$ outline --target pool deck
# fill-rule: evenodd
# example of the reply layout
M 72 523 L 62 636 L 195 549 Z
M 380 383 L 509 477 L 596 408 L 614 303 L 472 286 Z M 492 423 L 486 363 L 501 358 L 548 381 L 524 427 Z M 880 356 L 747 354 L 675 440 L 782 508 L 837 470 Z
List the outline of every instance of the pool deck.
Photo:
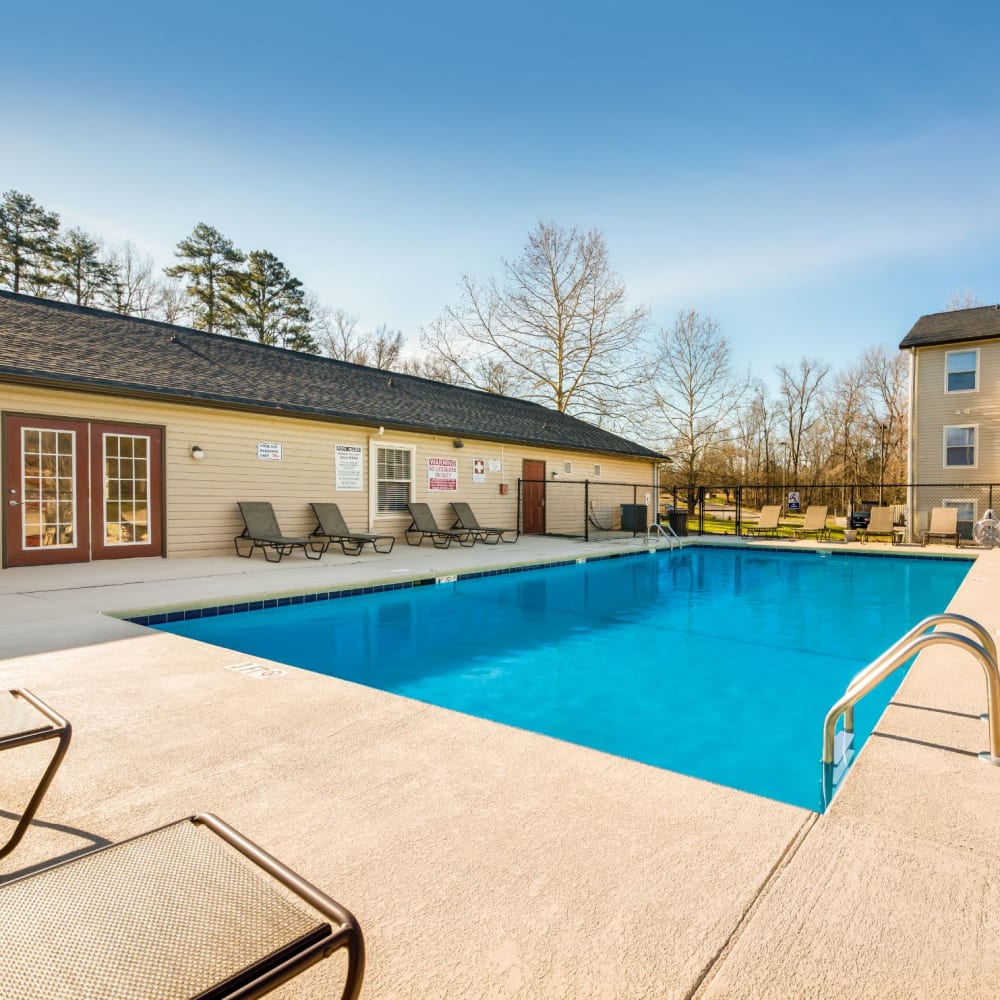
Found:
M 0 571 L 0 685 L 30 688 L 73 722 L 74 734 L 68 756 L 23 843 L 0 867 L 0 880 L 97 843 L 119 840 L 196 811 L 215 812 L 354 911 L 364 929 L 370 958 L 363 997 L 382 998 L 799 998 L 993 998 L 1000 992 L 1000 770 L 976 758 L 987 745 L 983 670 L 969 655 L 946 645 L 922 652 L 825 816 L 291 667 L 264 681 L 226 668 L 255 658 L 107 617 L 252 599 L 635 550 L 635 543 L 524 538 L 516 545 L 439 550 L 398 545 L 391 556 L 327 554 L 319 563 L 292 556 L 274 565 L 255 559 L 140 560 Z M 950 607 L 1000 631 L 1000 550 L 980 554 Z M 275 997 L 335 996 L 341 967 L 331 959 L 283 987 Z M 29 752 L 5 754 L 4 776 L 10 797 L 24 792 L 34 760 Z M 850 550 L 952 556 L 953 547 L 896 548 L 875 543 Z M 729 734 L 752 751 L 754 734 Z M 0 810 L 0 836 L 12 814 Z

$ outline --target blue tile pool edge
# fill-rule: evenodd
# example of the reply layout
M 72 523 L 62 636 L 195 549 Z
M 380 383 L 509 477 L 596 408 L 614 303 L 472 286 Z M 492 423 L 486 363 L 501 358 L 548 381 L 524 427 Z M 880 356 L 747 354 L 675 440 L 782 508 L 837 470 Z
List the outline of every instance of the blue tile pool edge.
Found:
M 446 575 L 426 577 L 343 589 L 227 603 L 220 605 L 134 615 L 111 615 L 127 622 L 152 627 L 171 622 L 239 613 L 246 611 L 355 597 L 451 582 L 555 568 L 609 560 L 672 553 L 672 549 L 642 547 L 634 551 L 604 554 Z M 806 557 L 817 556 L 922 559 L 948 561 L 959 559 L 974 562 L 978 554 L 948 554 L 902 553 L 887 551 L 838 550 L 825 548 L 791 548 L 786 545 L 753 544 L 752 550 L 785 552 Z M 711 546 L 689 541 L 683 548 L 731 547 L 716 544 Z M 747 548 L 744 544 L 732 547 Z

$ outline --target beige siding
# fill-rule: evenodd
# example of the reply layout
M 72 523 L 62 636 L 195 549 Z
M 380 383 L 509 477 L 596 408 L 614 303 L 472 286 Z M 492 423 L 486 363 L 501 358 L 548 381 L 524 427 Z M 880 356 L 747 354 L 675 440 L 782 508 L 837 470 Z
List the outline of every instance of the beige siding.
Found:
M 913 425 L 914 440 L 911 444 L 914 458 L 913 480 L 920 483 L 985 482 L 1000 482 L 1000 341 L 979 342 L 917 349 L 915 366 L 915 409 Z M 945 360 L 948 350 L 979 349 L 979 388 L 975 391 L 952 393 L 945 392 Z M 944 428 L 951 425 L 977 425 L 977 463 L 975 468 L 944 467 Z
M 0 412 L 158 425 L 164 427 L 166 531 L 165 543 L 168 556 L 194 556 L 232 552 L 232 539 L 242 528 L 236 500 L 270 500 L 285 534 L 306 534 L 315 526 L 307 504 L 311 501 L 336 501 L 350 526 L 356 530 L 403 531 L 409 520 L 404 516 L 376 516 L 370 498 L 373 443 L 414 448 L 414 499 L 427 501 L 442 525 L 452 523 L 450 499 L 469 501 L 482 524 L 513 527 L 516 523 L 517 487 L 523 458 L 539 459 L 562 476 L 563 461 L 573 462 L 572 479 L 592 476 L 594 463 L 601 464 L 601 480 L 652 483 L 651 461 L 463 439 L 463 448 L 456 448 L 452 437 L 390 431 L 377 438 L 376 430 L 304 419 L 239 412 L 194 405 L 134 400 L 98 394 L 0 384 Z M 359 492 L 337 491 L 334 476 L 334 445 L 354 444 L 363 447 L 364 489 Z M 428 490 L 427 457 L 457 458 L 459 486 L 454 494 Z M 257 458 L 258 442 L 281 443 L 282 461 L 262 461 Z M 472 459 L 483 459 L 487 462 L 486 483 L 472 483 Z M 206 458 L 196 462 L 189 454 L 193 444 L 203 448 Z M 500 462 L 500 471 L 489 471 L 490 459 Z M 508 484 L 507 496 L 500 493 L 500 483 Z

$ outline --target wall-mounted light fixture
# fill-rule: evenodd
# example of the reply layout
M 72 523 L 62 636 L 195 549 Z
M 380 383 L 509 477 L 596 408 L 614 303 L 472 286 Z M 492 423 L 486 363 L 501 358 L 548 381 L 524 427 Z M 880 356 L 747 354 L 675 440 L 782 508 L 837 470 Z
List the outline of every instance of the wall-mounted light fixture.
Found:
M 192 445 L 190 451 L 191 458 L 199 461 L 205 459 L 205 452 L 199 445 Z
M 380 437 L 384 435 L 385 430 L 384 426 L 379 426 L 376 436 Z
M 459 440 L 453 440 L 453 448 L 459 449 L 464 447 L 463 441 Z

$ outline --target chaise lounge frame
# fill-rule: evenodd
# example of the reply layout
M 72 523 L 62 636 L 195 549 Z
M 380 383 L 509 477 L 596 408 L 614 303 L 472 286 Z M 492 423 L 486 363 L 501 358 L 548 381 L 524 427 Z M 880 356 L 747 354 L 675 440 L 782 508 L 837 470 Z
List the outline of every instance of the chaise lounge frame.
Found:
M 325 540 L 327 544 L 338 543 L 345 555 L 359 556 L 365 544 L 371 544 L 374 551 L 380 554 L 387 554 L 392 551 L 395 540 L 393 535 L 362 532 L 354 532 L 349 529 L 337 504 L 332 502 L 319 502 L 310 504 L 317 519 L 317 526 L 309 535 Z M 388 539 L 388 547 L 383 546 Z M 384 544 L 380 549 L 379 543 Z
M 197 997 L 201 1000 L 245 1000 L 263 996 L 332 953 L 347 949 L 347 971 L 341 1000 L 357 1000 L 364 975 L 365 955 L 362 931 L 351 913 L 216 816 L 200 813 L 121 842 L 98 848 L 0 885 L 0 950 L 6 957 L 0 968 L 0 995 L 42 1000 L 104 1000 L 109 997 L 140 996 L 147 998 Z
M 268 562 L 280 562 L 284 555 L 288 555 L 296 548 L 301 548 L 308 559 L 319 560 L 330 544 L 319 542 L 310 537 L 287 536 L 282 533 L 271 503 L 266 501 L 237 502 L 244 521 L 244 531 L 233 539 L 237 556 L 251 558 L 255 549 L 260 549 Z M 250 549 L 245 553 L 240 551 L 240 541 L 250 541 Z
M 457 518 L 451 528 L 456 529 L 465 529 L 471 531 L 475 540 L 480 540 L 487 544 L 496 544 L 502 542 L 513 544 L 517 542 L 520 532 L 516 529 L 489 527 L 480 525 L 469 504 L 465 502 L 453 502 L 451 504 Z M 505 538 L 504 534 L 514 532 L 515 537 L 511 539 Z
M 931 510 L 929 527 L 922 535 L 922 544 L 926 547 L 930 538 L 954 539 L 955 547 L 959 548 L 960 540 L 957 524 L 958 508 L 936 507 Z
M 71 724 L 28 690 L 14 689 L 0 693 L 0 697 L 12 699 L 6 704 L 10 711 L 8 724 L 0 723 L 0 752 L 55 739 L 56 745 L 53 754 L 36 788 L 8 840 L 0 849 L 0 860 L 11 853 L 23 838 L 68 750 L 72 732 Z
M 408 546 L 419 546 L 425 538 L 430 537 L 435 547 L 443 549 L 448 548 L 453 540 L 458 540 L 463 547 L 472 547 L 476 539 L 469 529 L 443 529 L 439 527 L 427 503 L 419 502 L 409 502 L 407 507 L 411 517 L 411 525 L 403 532 Z M 411 534 L 420 536 L 415 542 L 410 539 Z
M 766 505 L 760 508 L 758 523 L 745 527 L 744 532 L 748 537 L 758 536 L 783 537 L 783 529 L 779 522 L 782 510 L 781 505 Z

